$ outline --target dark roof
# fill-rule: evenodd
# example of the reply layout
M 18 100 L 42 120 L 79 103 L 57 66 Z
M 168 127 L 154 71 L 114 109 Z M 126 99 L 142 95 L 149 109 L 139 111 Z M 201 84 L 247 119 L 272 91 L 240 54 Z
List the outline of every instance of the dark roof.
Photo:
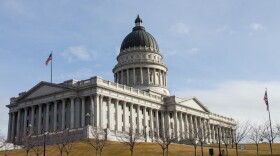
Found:
M 159 51 L 159 48 L 157 43 L 155 39 L 151 34 L 147 32 L 143 26 L 136 26 L 132 29 L 134 30 L 126 36 L 123 41 L 121 46 L 120 51 L 124 50 L 128 48 L 139 47 L 150 47 L 156 50 L 157 51 Z M 136 20 L 135 19 L 135 23 L 139 22 L 142 23 L 142 21 L 138 16 Z

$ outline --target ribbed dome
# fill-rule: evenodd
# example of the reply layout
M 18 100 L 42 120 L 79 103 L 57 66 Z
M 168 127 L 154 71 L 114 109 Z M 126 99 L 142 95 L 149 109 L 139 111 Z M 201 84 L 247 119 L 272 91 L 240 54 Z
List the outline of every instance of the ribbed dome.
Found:
M 159 48 L 157 43 L 155 39 L 150 33 L 146 32 L 144 27 L 142 26 L 141 25 L 142 21 L 138 16 L 136 20 L 135 21 L 136 26 L 134 27 L 132 32 L 126 36 L 122 43 L 120 50 L 120 51 L 124 50 L 128 48 L 139 47 L 149 47 L 155 50 L 155 51 L 159 51 Z

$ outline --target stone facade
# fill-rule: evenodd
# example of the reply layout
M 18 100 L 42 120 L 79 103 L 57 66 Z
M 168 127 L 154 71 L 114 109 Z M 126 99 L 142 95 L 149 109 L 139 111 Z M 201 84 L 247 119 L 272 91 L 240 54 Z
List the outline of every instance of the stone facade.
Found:
M 46 131 L 52 133 L 66 130 L 83 129 L 81 132 L 89 125 L 93 127 L 99 127 L 106 130 L 109 140 L 116 140 L 117 134 L 127 131 L 132 127 L 141 132 L 145 133 L 145 141 L 154 141 L 155 136 L 159 135 L 159 130 L 165 130 L 168 126 L 168 132 L 172 130 L 177 138 L 190 137 L 182 134 L 191 131 L 196 131 L 202 128 L 210 134 L 205 140 L 206 143 L 217 143 L 218 139 L 218 130 L 223 138 L 234 133 L 235 122 L 233 119 L 212 113 L 195 97 L 185 99 L 174 96 L 170 96 L 167 87 L 167 68 L 163 63 L 163 58 L 158 49 L 141 45 L 135 42 L 135 46 L 122 49 L 117 59 L 118 63 L 113 70 L 115 82 L 111 82 L 96 76 L 89 79 L 80 81 L 74 80 L 69 80 L 59 84 L 45 82 L 41 82 L 28 91 L 19 94 L 19 96 L 11 98 L 10 103 L 7 107 L 9 108 L 8 140 L 15 143 L 19 143 L 22 137 L 30 133 L 42 134 Z M 143 20 L 136 20 L 136 31 L 145 31 L 141 25 Z M 142 43 L 147 43 L 152 39 L 148 39 Z M 153 45 L 157 45 L 154 39 Z M 130 39 L 129 45 L 133 44 Z M 136 35 L 132 37 L 138 39 Z

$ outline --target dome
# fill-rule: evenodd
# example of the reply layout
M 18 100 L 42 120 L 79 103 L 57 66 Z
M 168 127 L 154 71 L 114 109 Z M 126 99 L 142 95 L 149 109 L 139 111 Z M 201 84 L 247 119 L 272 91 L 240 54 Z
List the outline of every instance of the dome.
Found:
M 139 17 L 139 15 L 138 15 L 135 21 L 135 27 L 134 27 L 132 32 L 127 35 L 123 41 L 121 46 L 120 51 L 130 48 L 137 47 L 149 47 L 155 50 L 155 51 L 159 51 L 159 48 L 157 43 L 155 39 L 151 34 L 144 30 L 146 29 L 142 26 L 142 21 Z

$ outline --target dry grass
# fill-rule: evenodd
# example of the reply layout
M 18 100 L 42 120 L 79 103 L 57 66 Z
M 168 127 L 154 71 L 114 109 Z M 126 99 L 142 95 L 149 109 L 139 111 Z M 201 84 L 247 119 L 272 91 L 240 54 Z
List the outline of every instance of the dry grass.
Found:
M 162 156 L 162 151 L 159 145 L 155 143 L 142 143 L 137 145 L 135 149 L 135 156 Z M 106 146 L 104 148 L 103 156 L 129 156 L 130 152 L 127 146 L 117 142 L 111 142 Z M 177 144 L 171 144 L 169 151 L 169 156 L 194 156 L 194 150 L 193 146 L 189 146 Z M 72 156 L 91 156 L 95 155 L 95 150 L 87 144 L 82 142 L 78 142 L 74 144 L 72 152 L 69 154 Z M 245 146 L 245 150 L 239 150 L 239 156 L 256 156 L 256 149 L 255 145 L 247 144 Z M 260 144 L 260 156 L 270 155 L 269 148 L 269 144 Z M 59 156 L 58 150 L 51 146 L 47 146 L 46 153 L 47 156 Z M 8 156 L 24 156 L 26 151 L 22 150 L 14 150 L 9 152 Z M 273 150 L 275 154 L 274 156 L 280 156 L 280 144 L 273 144 Z M 235 156 L 235 149 L 230 147 L 229 152 L 229 156 Z M 215 155 L 218 155 L 218 150 L 217 145 L 213 145 L 214 147 Z M 205 147 L 204 150 L 205 156 L 209 155 L 208 153 L 209 147 Z M 201 156 L 200 148 L 198 145 L 197 152 L 197 156 Z M 33 152 L 28 156 L 36 156 Z M 3 154 L 1 151 L 0 153 L 2 156 Z M 223 150 L 225 148 L 222 146 Z

